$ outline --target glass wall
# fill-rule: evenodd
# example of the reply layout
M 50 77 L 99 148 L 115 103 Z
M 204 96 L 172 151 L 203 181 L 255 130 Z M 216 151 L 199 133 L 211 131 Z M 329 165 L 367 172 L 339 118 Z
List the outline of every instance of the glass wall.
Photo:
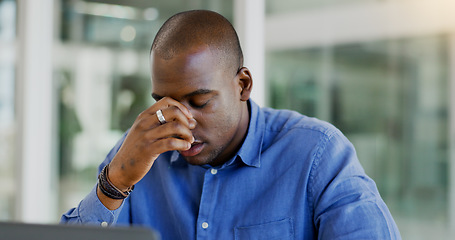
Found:
M 376 182 L 380 192 L 390 209 L 402 233 L 403 239 L 443 239 L 447 237 L 449 179 L 448 114 L 449 105 L 448 86 L 448 42 L 446 36 L 429 36 L 416 38 L 377 41 L 347 45 L 278 51 L 271 51 L 267 53 L 266 73 L 270 98 L 270 106 L 278 108 L 290 108 L 307 115 L 317 117 L 330 122 L 343 131 L 356 147 L 359 159 L 366 171 Z
M 59 38 L 61 43 L 56 46 L 55 70 L 57 83 L 59 87 L 59 129 L 60 145 L 59 149 L 60 167 L 60 199 L 59 214 L 75 206 L 89 192 L 96 182 L 96 169 L 119 138 L 132 124 L 137 115 L 152 104 L 149 65 L 149 50 L 155 34 L 167 18 L 180 11 L 195 9 L 208 9 L 217 11 L 232 21 L 233 11 L 233 2 L 221 0 L 212 1 L 206 0 L 138 1 L 63 1 L 61 3 L 61 22 Z
M 0 194 L 0 221 L 13 220 L 13 213 L 15 206 L 15 180 L 14 176 L 15 164 L 15 139 L 16 135 L 15 98 L 15 55 L 16 25 L 16 2 L 12 0 L 0 0 L 0 181 L 3 187 L 2 194 Z
M 308 9 L 324 7 L 338 6 L 342 6 L 346 4 L 362 4 L 374 2 L 377 2 L 377 0 L 283 0 L 279 1 L 273 0 L 265 0 L 266 4 L 266 10 L 267 14 L 271 14 L 290 13 L 303 9 Z M 389 1 L 401 1 L 399 0 L 386 0 Z

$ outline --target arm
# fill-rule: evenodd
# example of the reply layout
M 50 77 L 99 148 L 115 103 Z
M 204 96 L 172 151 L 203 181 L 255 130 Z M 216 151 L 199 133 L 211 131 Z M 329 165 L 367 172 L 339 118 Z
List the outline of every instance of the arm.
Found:
M 113 185 L 122 191 L 125 191 L 138 182 L 145 176 L 161 153 L 174 150 L 188 150 L 194 140 L 191 131 L 195 126 L 196 122 L 186 107 L 173 99 L 165 97 L 140 114 L 127 134 L 111 151 L 99 169 L 100 170 L 109 163 L 109 173 L 108 178 Z M 115 223 L 120 213 L 125 201 L 121 199 L 112 199 L 102 193 L 97 185 L 86 198 L 82 200 L 78 207 L 71 210 L 62 216 L 61 222 L 85 223 L 100 222 Z M 166 123 L 161 124 L 156 115 L 157 110 L 161 110 L 166 119 Z
M 314 217 L 313 219 L 318 232 L 319 239 L 401 239 L 398 229 L 387 207 L 381 198 L 373 180 L 366 175 L 358 160 L 353 146 L 339 131 L 335 131 L 332 135 L 325 137 L 318 146 L 319 150 L 314 158 L 313 167 L 310 177 L 310 196 L 313 206 Z

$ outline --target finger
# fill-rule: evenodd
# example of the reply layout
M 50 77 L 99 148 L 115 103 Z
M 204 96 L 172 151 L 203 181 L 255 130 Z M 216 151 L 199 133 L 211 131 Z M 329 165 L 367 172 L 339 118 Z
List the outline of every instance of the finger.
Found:
M 156 111 L 175 106 L 176 107 L 181 110 L 184 115 L 189 119 L 193 117 L 190 111 L 182 104 L 174 99 L 173 99 L 169 97 L 164 97 L 149 107 L 139 114 L 139 117 L 147 115 L 155 115 Z
M 161 99 L 156 103 L 154 104 L 157 104 L 157 108 L 159 106 L 163 106 L 163 108 L 168 108 L 174 106 L 180 109 L 185 115 L 188 119 L 192 119 L 193 117 L 191 113 L 186 106 L 185 106 L 176 100 L 169 97 L 165 97 Z
M 189 129 L 193 129 L 197 122 L 193 119 L 189 119 L 182 113 L 180 109 L 173 105 L 172 107 L 161 110 L 162 114 L 165 119 L 165 123 L 163 124 L 160 122 L 156 113 L 152 114 L 142 114 L 136 119 L 135 124 L 140 131 L 147 131 L 151 129 L 155 128 L 161 125 L 166 125 L 169 123 L 176 122 L 184 126 Z
M 150 139 L 151 140 L 156 139 L 156 141 L 160 139 L 167 138 L 177 138 L 182 139 L 190 143 L 194 143 L 194 138 L 192 133 L 190 129 L 186 126 L 180 123 L 180 122 L 175 121 L 173 122 L 167 123 L 150 130 L 145 133 L 145 134 L 146 139 Z
M 152 144 L 151 147 L 152 148 L 157 152 L 161 154 L 162 153 L 169 151 L 177 150 L 178 151 L 185 151 L 191 148 L 191 144 L 187 141 L 181 139 L 175 138 L 162 138 L 164 139 L 160 139 Z
M 136 120 L 133 125 L 132 129 L 130 132 L 134 129 L 138 129 L 140 131 L 148 131 L 161 125 L 156 115 L 142 114 L 136 119 Z
M 193 118 L 189 119 L 182 113 L 181 109 L 176 106 L 172 106 L 168 108 L 162 110 L 162 113 L 166 121 L 167 122 L 171 122 L 175 121 L 180 122 L 186 126 L 187 127 L 191 129 L 195 127 L 195 121 Z

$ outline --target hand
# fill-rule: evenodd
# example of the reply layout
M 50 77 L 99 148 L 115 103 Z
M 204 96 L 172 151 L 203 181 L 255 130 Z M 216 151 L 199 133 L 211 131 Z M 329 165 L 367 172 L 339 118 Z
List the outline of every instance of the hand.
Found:
M 194 140 L 191 130 L 195 128 L 196 122 L 190 112 L 184 105 L 169 97 L 165 97 L 160 100 L 140 114 L 135 121 L 125 139 L 123 144 L 109 166 L 109 178 L 113 185 L 122 190 L 125 190 L 140 181 L 148 172 L 157 158 L 162 153 L 173 150 L 185 151 L 191 148 L 191 144 Z M 164 117 L 167 123 L 161 124 L 156 114 L 157 110 L 161 110 Z

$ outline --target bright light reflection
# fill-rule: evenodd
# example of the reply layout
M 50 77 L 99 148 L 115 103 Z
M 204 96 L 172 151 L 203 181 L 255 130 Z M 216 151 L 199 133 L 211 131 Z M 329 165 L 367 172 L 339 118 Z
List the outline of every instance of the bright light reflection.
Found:
M 120 34 L 121 39 L 126 42 L 130 42 L 134 40 L 136 36 L 136 29 L 132 26 L 128 25 L 128 26 L 123 27 Z
M 151 21 L 157 20 L 159 16 L 159 12 L 158 9 L 154 8 L 148 8 L 144 10 L 143 15 L 144 15 L 144 19 Z
M 110 17 L 124 19 L 131 19 L 133 20 L 138 19 L 142 19 L 141 10 L 133 7 L 101 3 L 95 3 L 79 1 L 75 5 L 74 9 L 77 13 L 91 15 L 106 17 Z

